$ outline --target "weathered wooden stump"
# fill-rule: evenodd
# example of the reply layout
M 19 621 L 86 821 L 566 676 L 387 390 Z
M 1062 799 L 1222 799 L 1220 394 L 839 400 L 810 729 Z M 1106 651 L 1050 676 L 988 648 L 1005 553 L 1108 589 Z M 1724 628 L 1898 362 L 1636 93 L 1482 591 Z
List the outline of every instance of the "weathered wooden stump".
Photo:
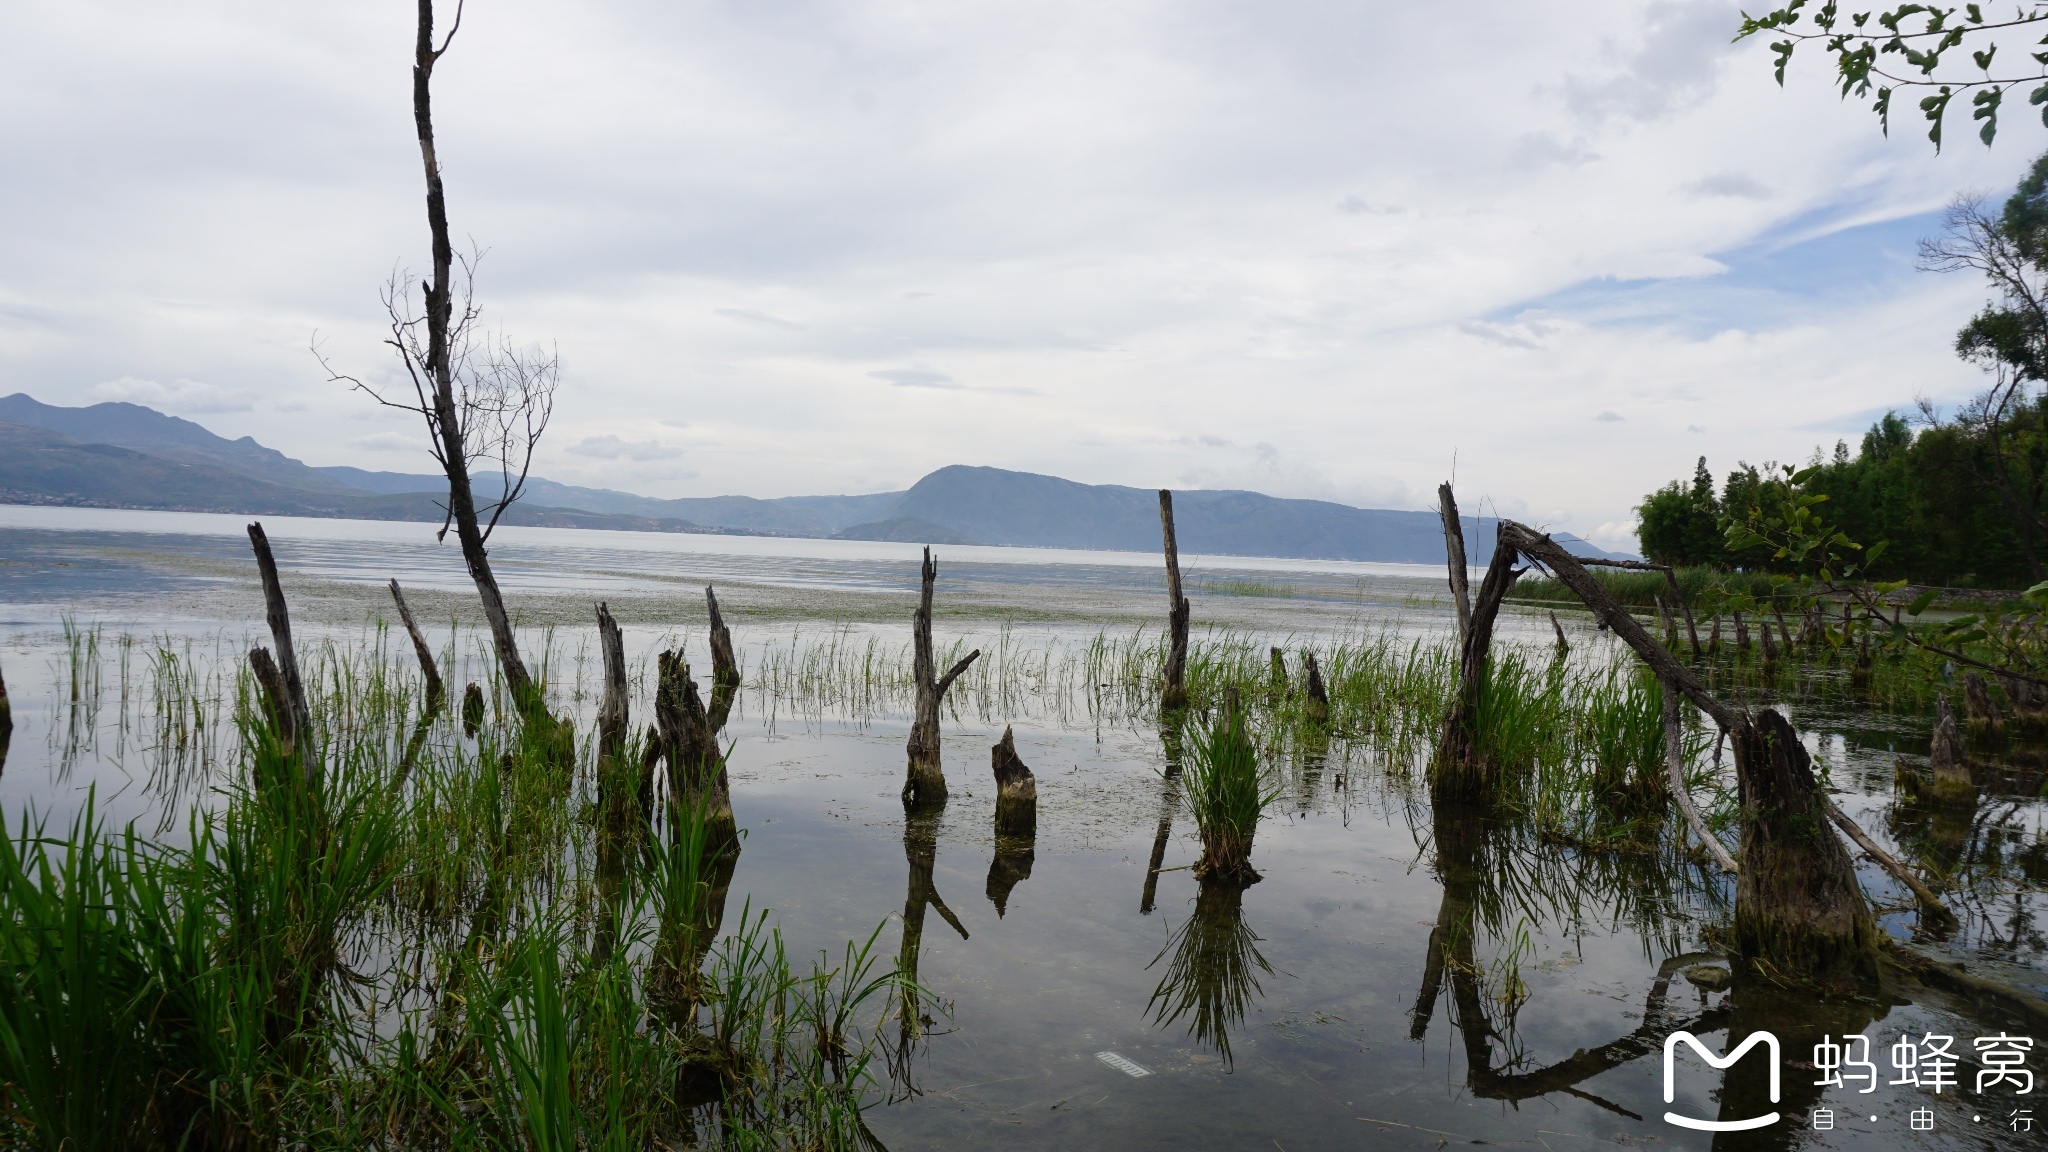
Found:
M 475 738 L 485 718 L 485 702 L 481 688 L 476 682 L 470 682 L 465 689 L 462 710 L 462 719 L 465 737 L 471 739 Z
M 1303 650 L 1302 656 L 1305 678 L 1306 716 L 1312 723 L 1323 724 L 1328 722 L 1330 711 L 1328 696 L 1313 651 Z
M 654 707 L 660 752 L 667 765 L 671 831 L 682 827 L 682 805 L 702 806 L 710 831 L 710 844 L 721 848 L 736 839 L 737 834 L 724 755 L 682 652 L 670 649 L 657 656 L 658 682 Z
M 1936 696 L 1936 722 L 1932 734 L 1929 764 L 1933 774 L 1932 797 L 1942 802 L 1973 801 L 1976 796 L 1976 788 L 1965 760 L 1965 749 L 1960 724 L 1945 694 Z
M 1974 732 L 1997 734 L 2004 730 L 2004 718 L 1989 691 L 1987 681 L 1975 671 L 1964 674 L 1966 715 L 1969 728 Z
M 705 589 L 709 623 L 709 638 L 713 667 L 712 693 L 708 711 L 710 725 L 714 731 L 723 730 L 742 680 L 729 630 L 724 623 L 713 588 L 707 584 Z
M 1035 836 L 1036 820 L 1036 791 L 1034 774 L 1016 753 L 1012 730 L 1007 725 L 1003 737 L 992 749 L 992 767 L 996 788 L 994 823 L 996 834 L 1025 837 Z

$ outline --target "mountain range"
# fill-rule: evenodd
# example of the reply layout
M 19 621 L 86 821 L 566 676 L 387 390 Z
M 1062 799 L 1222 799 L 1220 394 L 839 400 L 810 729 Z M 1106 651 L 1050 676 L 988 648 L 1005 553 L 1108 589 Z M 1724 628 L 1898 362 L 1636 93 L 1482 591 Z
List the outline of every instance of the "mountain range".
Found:
M 19 393 L 0 399 L 0 502 L 439 522 L 444 477 L 306 464 L 246 437 L 229 441 L 192 422 L 127 402 L 55 407 Z M 984 467 L 953 465 L 936 470 L 901 492 L 764 499 L 741 496 L 665 499 L 530 478 L 523 499 L 506 512 L 505 523 L 541 526 L 1143 551 L 1161 546 L 1156 491 Z M 1184 553 L 1441 564 L 1445 553 L 1439 519 L 1431 512 L 1357 508 L 1328 501 L 1277 498 L 1245 490 L 1176 490 L 1176 534 Z M 1491 553 L 1492 519 L 1467 517 L 1468 550 L 1476 561 Z M 1581 556 L 1611 555 L 1567 533 L 1555 537 Z M 496 494 L 496 476 L 477 481 L 480 500 Z

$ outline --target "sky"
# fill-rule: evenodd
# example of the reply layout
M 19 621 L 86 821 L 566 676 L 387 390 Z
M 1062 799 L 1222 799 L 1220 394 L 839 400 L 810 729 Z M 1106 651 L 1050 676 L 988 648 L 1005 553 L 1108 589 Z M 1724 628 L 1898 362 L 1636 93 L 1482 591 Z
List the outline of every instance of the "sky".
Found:
M 1798 58 L 1779 89 L 1762 42 L 1732 43 L 1736 5 L 1688 0 L 1425 4 L 1128 0 L 727 2 L 472 0 L 435 78 L 436 124 L 454 234 L 482 253 L 475 290 L 491 330 L 559 353 L 563 383 L 535 471 L 554 480 L 667 497 L 887 492 L 956 462 L 1148 487 L 1232 487 L 1374 507 L 1431 507 L 1438 482 L 1454 478 L 1463 503 L 1628 548 L 1641 496 L 1694 468 L 1804 459 L 1921 398 L 1952 406 L 1983 383 L 1952 351 L 1953 332 L 1987 299 L 1981 280 L 1914 271 L 1913 249 L 1958 194 L 2004 195 L 2048 138 L 2018 105 L 1988 150 L 1959 115 L 1941 154 L 1903 117 L 1888 140 L 1865 107 L 1837 99 L 1821 56 Z M 330 379 L 310 349 L 362 380 L 394 382 L 379 288 L 428 260 L 423 181 L 410 111 L 411 3 L 67 2 L 14 5 L 0 58 L 0 388 L 59 404 L 139 402 L 317 464 L 431 472 L 420 423 Z

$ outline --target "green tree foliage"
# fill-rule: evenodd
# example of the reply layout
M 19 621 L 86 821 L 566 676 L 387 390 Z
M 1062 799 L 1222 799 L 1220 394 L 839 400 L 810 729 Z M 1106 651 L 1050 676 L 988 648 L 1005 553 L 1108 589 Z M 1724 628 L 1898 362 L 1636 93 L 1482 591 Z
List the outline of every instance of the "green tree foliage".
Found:
M 1717 498 L 1702 461 L 1690 486 L 1678 480 L 1649 495 L 1638 508 L 1638 533 L 1646 557 L 1663 564 L 1717 566 L 1769 572 L 1791 570 L 1762 544 L 1732 545 L 1724 534 L 1730 522 L 1786 516 L 1799 498 L 1822 497 L 1828 520 L 1851 540 L 1890 542 L 1883 554 L 1866 562 L 1870 578 L 1963 587 L 2025 587 L 2035 582 L 2033 566 L 2012 519 L 1996 501 L 1985 499 L 1977 474 L 1993 465 L 1984 436 L 1956 422 L 1916 430 L 1894 412 L 1873 423 L 1854 455 L 1841 444 L 1831 460 L 1816 460 L 1791 484 L 1774 464 L 1740 465 L 1729 473 Z M 2038 401 L 2033 408 L 2037 428 L 2043 414 Z
M 1844 14 L 1834 0 L 1810 8 L 1807 0 L 1794 0 L 1758 18 L 1744 13 L 1735 40 L 1761 34 L 1781 37 L 1771 42 L 1777 80 L 1782 86 L 1786 68 L 1800 46 L 1815 45 L 1835 58 L 1837 84 L 1843 97 L 1869 98 L 1887 135 L 1895 93 L 1927 91 L 1916 101 L 1937 150 L 1942 145 L 1945 117 L 1955 96 L 1967 94 L 1980 139 L 1988 146 L 1995 137 L 2003 99 L 2008 89 L 2029 86 L 2028 103 L 2043 107 L 2044 124 L 2048 117 L 2048 37 L 2035 43 L 2031 26 L 2048 19 L 2048 2 L 2021 3 L 2008 19 L 1986 14 L 1986 5 L 1971 3 L 1956 7 L 1911 3 Z M 2001 41 L 2011 47 L 2002 56 Z
M 1690 487 L 1676 480 L 1646 497 L 1637 509 L 1639 542 L 1650 560 L 1675 566 L 1722 566 L 1726 564 L 1722 519 L 1724 512 L 1704 457 L 1700 457 Z

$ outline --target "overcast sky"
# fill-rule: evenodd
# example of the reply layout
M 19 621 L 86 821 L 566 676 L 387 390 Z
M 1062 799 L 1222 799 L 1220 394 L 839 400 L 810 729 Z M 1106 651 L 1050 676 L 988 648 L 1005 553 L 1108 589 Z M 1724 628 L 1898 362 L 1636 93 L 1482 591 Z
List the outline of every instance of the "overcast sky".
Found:
M 1763 43 L 1730 44 L 1737 7 L 1721 2 L 1419 3 L 1067 2 L 472 2 L 436 78 L 437 125 L 454 231 L 488 250 L 478 281 L 488 323 L 559 348 L 566 378 L 538 472 L 554 479 L 661 496 L 896 490 L 951 462 L 1145 486 L 1234 487 L 1383 507 L 1425 507 L 1454 465 L 1462 497 L 1612 545 L 1632 545 L 1632 505 L 1704 454 L 1719 475 L 1739 460 L 1802 459 L 1918 396 L 1953 403 L 1980 383 L 1951 353 L 1953 332 L 1986 297 L 1981 281 L 1914 272 L 1913 245 L 1958 191 L 2005 193 L 2048 136 L 2017 104 L 1995 149 L 1979 146 L 1960 112 L 1942 156 L 1905 120 L 1887 141 L 1866 109 L 1836 100 L 1819 55 L 1797 61 L 1780 91 Z M 0 387 L 61 405 L 132 399 L 318 463 L 429 472 L 421 428 L 328 381 L 307 348 L 316 330 L 338 368 L 388 379 L 378 286 L 427 258 L 421 169 L 410 120 L 411 4 L 68 2 L 11 5 L 0 68 Z

